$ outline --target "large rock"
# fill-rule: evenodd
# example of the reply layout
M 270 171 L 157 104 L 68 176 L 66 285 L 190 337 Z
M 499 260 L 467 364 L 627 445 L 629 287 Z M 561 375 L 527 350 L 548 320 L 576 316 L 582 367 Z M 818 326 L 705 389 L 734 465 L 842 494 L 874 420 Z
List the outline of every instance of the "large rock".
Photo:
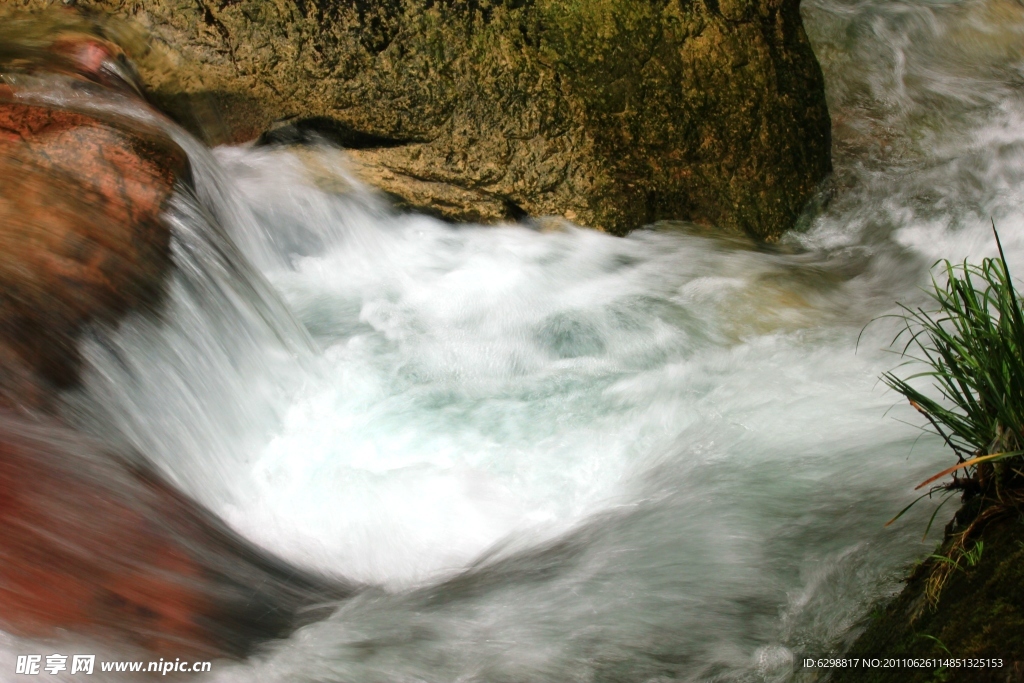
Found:
M 78 7 L 114 12 L 142 24 L 155 35 L 154 54 L 139 56 L 143 75 L 159 103 L 186 123 L 220 121 L 206 132 L 211 142 L 248 140 L 285 117 L 329 117 L 356 131 L 390 141 L 391 145 L 355 152 L 363 176 L 387 190 L 453 219 L 496 220 L 520 207 L 532 215 L 557 215 L 618 234 L 659 219 L 691 219 L 772 239 L 790 226 L 830 167 L 830 130 L 821 74 L 801 24 L 798 0 L 174 0 L 79 0 Z M 41 7 L 48 0 L 12 0 L 14 5 Z
M 72 386 L 78 377 L 77 335 L 86 324 L 103 320 L 112 322 L 131 308 L 157 299 L 170 263 L 169 232 L 159 215 L 185 162 L 184 154 L 143 135 L 126 131 L 84 114 L 13 102 L 0 85 L 0 226 L 0 388 L 0 405 L 46 408 L 54 390 Z
M 33 93 L 64 92 L 63 99 L 72 104 L 109 93 L 129 93 L 129 101 L 137 101 L 136 88 L 119 47 L 107 41 L 76 32 L 56 32 L 43 43 L 17 44 L 8 39 L 0 53 L 0 65 L 12 86 L 0 82 L 0 408 L 50 410 L 56 391 L 75 385 L 78 373 L 77 337 L 88 324 L 115 321 L 129 310 L 157 301 L 170 265 L 170 232 L 161 215 L 178 179 L 188 173 L 185 153 L 159 131 L 108 116 L 33 101 Z
M 60 390 L 74 386 L 80 375 L 79 337 L 89 326 L 117 323 L 127 312 L 157 308 L 171 267 L 170 228 L 163 214 L 177 187 L 188 182 L 187 156 L 160 129 L 126 117 L 126 110 L 157 116 L 140 97 L 130 68 L 116 45 L 89 33 L 88 21 L 51 21 L 0 20 L 0 110 L 0 629 L 23 636 L 51 638 L 67 630 L 135 645 L 166 656 L 245 656 L 266 639 L 285 635 L 300 624 L 323 613 L 309 607 L 350 594 L 347 587 L 308 575 L 267 555 L 233 533 L 200 505 L 178 492 L 146 464 L 144 455 L 111 448 L 67 427 L 60 418 Z
M 326 615 L 332 608 L 310 608 L 348 595 L 349 589 L 311 576 L 265 554 L 237 536 L 194 501 L 177 492 L 151 470 L 47 418 L 30 420 L 0 412 L 0 629 L 31 637 L 53 637 L 65 629 L 133 645 L 166 656 L 216 657 L 249 655 L 261 641 L 286 635 L 299 625 Z

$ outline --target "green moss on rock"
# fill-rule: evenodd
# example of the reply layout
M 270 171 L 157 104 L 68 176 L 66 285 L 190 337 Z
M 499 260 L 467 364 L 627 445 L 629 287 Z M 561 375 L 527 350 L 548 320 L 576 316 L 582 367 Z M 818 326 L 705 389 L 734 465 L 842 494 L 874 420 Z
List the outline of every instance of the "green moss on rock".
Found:
M 511 201 L 534 215 L 559 215 L 618 234 L 659 219 L 687 219 L 772 239 L 790 226 L 830 167 L 830 128 L 821 73 L 801 25 L 798 0 L 261 0 L 79 0 L 78 7 L 112 12 L 143 24 L 155 37 L 155 51 L 166 55 L 159 68 L 142 59 L 142 72 L 162 105 L 216 142 L 250 139 L 284 117 L 330 117 L 364 133 L 412 142 L 361 162 L 385 168 L 387 177 L 458 186 L 466 195 Z M 12 0 L 15 5 L 40 8 L 48 0 Z M 474 212 L 453 205 L 452 219 Z
M 836 683 L 893 683 L 979 681 L 1007 682 L 1024 680 L 1024 522 L 1014 514 L 992 522 L 982 531 L 983 551 L 979 562 L 972 567 L 965 563 L 950 575 L 934 608 L 925 603 L 925 584 L 933 559 L 916 568 L 903 591 L 882 611 L 875 616 L 847 654 L 851 657 L 912 657 L 1003 658 L 1008 665 L 1002 669 L 948 668 L 837 669 L 830 680 Z

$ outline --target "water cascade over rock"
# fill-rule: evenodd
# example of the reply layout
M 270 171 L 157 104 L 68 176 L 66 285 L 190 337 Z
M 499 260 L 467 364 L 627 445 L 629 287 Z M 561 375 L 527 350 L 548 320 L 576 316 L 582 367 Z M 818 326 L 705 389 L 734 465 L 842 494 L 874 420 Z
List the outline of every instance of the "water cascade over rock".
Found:
M 518 155 L 536 143 L 615 152 L 600 162 L 625 170 L 594 205 L 634 211 L 628 184 L 685 168 L 635 120 L 638 91 L 667 59 L 649 29 L 671 24 L 628 18 L 679 15 L 678 35 L 710 57 L 717 39 L 779 20 L 768 46 L 801 40 L 793 3 L 464 2 L 94 2 L 79 7 L 113 9 L 147 24 L 155 43 L 98 14 L 55 12 L 38 30 L 0 21 L 4 65 L 7 164 L 0 193 L 12 254 L 3 263 L 4 402 L 0 435 L 0 679 L 26 654 L 96 652 L 108 662 L 201 652 L 216 662 L 203 683 L 586 682 L 792 681 L 812 676 L 799 662 L 848 650 L 871 612 L 898 591 L 908 566 L 934 551 L 937 538 L 920 539 L 937 502 L 924 499 L 888 528 L 883 525 L 917 496 L 912 486 L 950 464 L 941 438 L 913 428 L 921 416 L 877 381 L 893 365 L 894 303 L 929 305 L 921 289 L 935 260 L 992 256 L 992 219 L 998 224 L 1012 273 L 1024 273 L 1024 7 L 1015 0 L 804 0 L 802 11 L 825 73 L 836 144 L 831 194 L 775 245 L 691 222 L 663 221 L 616 237 L 559 220 L 559 231 L 529 219 L 500 225 L 457 224 L 402 210 L 359 179 L 374 170 L 409 179 L 404 155 L 422 148 L 426 164 L 461 130 L 468 170 L 498 179 L 469 152 L 492 150 L 493 132 L 466 127 L 478 110 L 509 124 L 542 98 L 492 102 L 482 66 L 513 74 L 533 54 L 538 74 L 558 74 L 571 125 L 551 140 L 510 124 L 502 133 Z M 606 109 L 589 111 L 562 60 L 591 58 L 619 71 Z M 922 621 L 949 649 L 974 647 L 948 639 L 1018 611 L 997 600 L 962 622 Z M 979 587 L 1019 602 L 1012 574 L 987 583 L 966 572 L 951 583 L 957 606 L 973 604 Z M 150 105 L 146 96 L 215 129 L 208 140 L 262 139 L 210 148 Z M 978 567 L 1019 564 L 1018 519 L 1009 517 L 1003 547 L 992 538 Z M 646 159 L 619 141 L 581 133 L 594 112 L 620 121 Z M 544 213 L 521 195 L 478 187 L 497 214 Z M 707 84 L 741 82 L 763 64 L 752 57 L 707 75 Z M 425 129 L 401 118 L 413 96 L 438 118 Z M 760 158 L 723 144 L 705 157 L 724 166 Z M 512 157 L 540 178 L 560 156 Z M 735 195 L 719 195 L 722 212 L 764 168 L 735 176 Z M 457 194 L 454 172 L 415 178 Z M 139 58 L 145 94 L 113 42 Z M 801 120 L 775 111 L 765 139 Z M 271 26 L 290 37 L 277 42 L 241 27 Z M 744 88 L 756 114 L 772 98 Z M 415 53 L 417 36 L 432 36 L 434 53 Z M 525 22 L 538 11 L 576 23 Z M 615 50 L 626 34 L 648 51 Z M 938 654 L 935 641 L 917 639 L 912 650 Z M 272 111 L 293 97 L 310 111 Z M 736 49 L 760 50 L 756 31 Z M 500 92 L 542 84 L 523 77 Z M 732 118 L 701 118 L 712 132 Z M 132 680 L 100 670 L 94 681 Z M 16 339 L 32 323 L 44 332 Z
M 68 630 L 165 654 L 218 656 L 247 654 L 259 641 L 287 634 L 300 621 L 299 610 L 348 592 L 340 585 L 308 577 L 245 542 L 194 501 L 171 486 L 146 457 L 125 444 L 99 441 L 74 428 L 62 394 L 80 387 L 83 362 L 79 347 L 83 338 L 117 325 L 128 314 L 159 316 L 172 270 L 171 224 L 167 219 L 173 195 L 189 191 L 190 175 L 186 154 L 162 127 L 172 125 L 142 100 L 130 66 L 117 46 L 95 35 L 49 26 L 37 41 L 18 42 L 11 34 L 40 28 L 36 23 L 7 23 L 0 55 L 0 333 L 0 628 L 24 636 L 50 637 Z M 72 22 L 67 28 L 87 29 L 85 22 Z

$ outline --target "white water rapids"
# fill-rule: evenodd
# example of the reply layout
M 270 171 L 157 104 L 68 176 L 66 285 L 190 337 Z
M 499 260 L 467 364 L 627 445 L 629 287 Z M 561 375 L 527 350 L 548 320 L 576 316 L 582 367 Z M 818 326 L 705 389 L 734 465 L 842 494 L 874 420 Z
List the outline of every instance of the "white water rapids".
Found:
M 1017 274 L 1024 269 L 1024 9 L 1016 0 L 804 0 L 805 21 L 824 69 L 835 130 L 835 173 L 822 208 L 773 249 L 666 223 L 622 239 L 578 228 L 546 234 L 525 226 L 451 226 L 423 216 L 394 214 L 380 198 L 346 180 L 342 151 L 191 147 L 199 198 L 179 197 L 173 212 L 177 274 L 162 318 L 135 318 L 89 343 L 86 390 L 70 399 L 69 413 L 94 432 L 125 440 L 156 460 L 169 477 L 247 537 L 297 565 L 368 586 L 329 616 L 243 663 L 217 662 L 207 680 L 227 682 L 779 681 L 792 676 L 795 657 L 841 652 L 870 608 L 895 591 L 906 565 L 930 552 L 939 538 L 920 539 L 934 504 L 926 501 L 889 529 L 882 525 L 913 498 L 913 486 L 951 460 L 938 441 L 901 421 L 921 421 L 876 379 L 900 360 L 886 351 L 897 324 L 884 318 L 898 301 L 918 302 L 933 260 L 994 255 L 990 218 L 995 220 Z M 10 638 L 3 660 L 28 646 Z

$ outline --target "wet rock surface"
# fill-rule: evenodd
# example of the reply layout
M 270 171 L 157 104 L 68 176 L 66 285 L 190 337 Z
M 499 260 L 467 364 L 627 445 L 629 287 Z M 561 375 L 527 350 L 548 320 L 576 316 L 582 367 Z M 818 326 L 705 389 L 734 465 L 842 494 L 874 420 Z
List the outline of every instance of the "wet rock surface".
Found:
M 146 108 L 118 48 L 104 39 L 83 34 L 57 33 L 17 53 L 8 42 L 0 52 L 0 103 L 0 629 L 25 637 L 53 637 L 69 631 L 174 656 L 245 656 L 264 640 L 286 635 L 304 621 L 324 615 L 310 606 L 345 596 L 348 588 L 307 575 L 265 554 L 233 533 L 200 505 L 175 490 L 139 454 L 90 439 L 61 419 L 61 392 L 77 385 L 80 373 L 78 342 L 91 325 L 115 325 L 131 310 L 158 316 L 166 280 L 172 268 L 170 230 L 163 213 L 170 198 L 190 183 L 187 156 L 164 132 L 118 113 L 117 106 Z
M 958 658 L 962 663 L 955 666 L 940 666 L 836 669 L 828 680 L 837 682 L 878 683 L 949 681 L 1015 683 L 1024 680 L 1024 555 L 1024 523 L 1017 512 L 1011 512 L 986 525 L 982 533 L 983 551 L 975 564 L 964 561 L 952 572 L 935 605 L 929 605 L 926 596 L 928 577 L 937 560 L 928 559 L 911 573 L 903 590 L 887 605 L 872 614 L 863 633 L 845 656 L 860 658 L 915 658 L 931 660 Z M 991 666 L 991 660 L 1002 660 L 1003 666 Z
M 27 420 L 0 413 L 0 627 L 28 637 L 51 637 L 58 627 L 175 656 L 245 656 L 264 640 L 285 635 L 302 623 L 325 616 L 309 606 L 345 596 L 346 591 L 260 553 L 191 500 L 177 492 L 137 458 L 128 458 L 51 420 Z
M 509 201 L 533 216 L 555 215 L 620 234 L 658 219 L 684 219 L 744 232 L 769 241 L 790 227 L 830 167 L 830 132 L 821 73 L 802 28 L 798 0 L 592 0 L 588 2 L 533 0 L 460 1 L 236 0 L 229 2 L 184 2 L 180 0 L 81 0 L 76 6 L 128 18 L 152 33 L 151 47 L 139 59 L 141 73 L 159 105 L 214 143 L 252 140 L 285 119 L 327 118 L 364 136 L 406 143 L 359 151 L 360 176 L 412 204 L 454 220 L 504 220 Z M 13 6 L 37 8 L 53 4 L 42 0 L 14 0 Z
M 9 406 L 46 407 L 52 391 L 73 385 L 77 377 L 76 337 L 87 322 L 112 321 L 132 308 L 157 301 L 170 263 L 169 232 L 159 216 L 186 164 L 184 154 L 175 147 L 126 131 L 84 114 L 23 104 L 0 89 L 0 173 L 4 187 L 0 195 L 0 327 L 4 346 L 0 383 L 3 401 Z

